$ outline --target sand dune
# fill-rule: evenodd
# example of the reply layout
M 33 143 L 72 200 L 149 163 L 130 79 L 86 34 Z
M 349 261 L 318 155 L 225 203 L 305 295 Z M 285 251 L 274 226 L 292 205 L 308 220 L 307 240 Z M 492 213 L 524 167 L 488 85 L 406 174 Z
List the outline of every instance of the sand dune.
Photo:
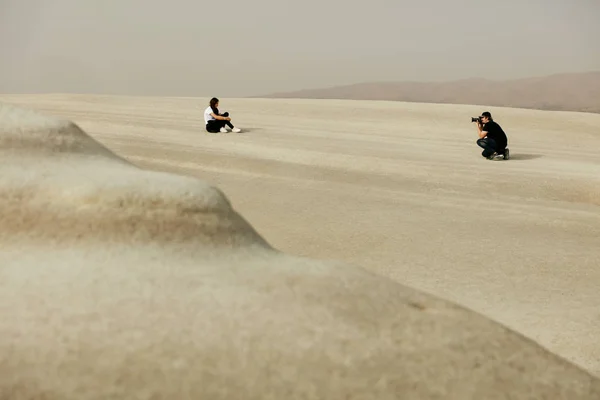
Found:
M 72 121 L 54 120 L 9 107 L 0 107 L 0 308 L 0 398 L 33 399 L 167 398 L 188 399 L 272 398 L 449 399 L 598 399 L 600 382 L 589 373 L 600 375 L 599 309 L 600 161 L 595 150 L 600 141 L 600 115 L 490 108 L 508 133 L 514 160 L 494 163 L 481 159 L 469 117 L 484 110 L 472 107 L 401 103 L 297 100 L 222 100 L 221 108 L 231 112 L 235 123 L 247 133 L 208 135 L 202 129 L 202 100 L 53 95 L 49 96 L 0 96 L 5 101 Z M 515 333 L 479 314 L 483 314 L 521 333 Z
M 432 103 L 465 104 L 482 104 L 497 106 L 560 111 L 575 111 L 600 113 L 600 71 L 582 73 L 567 73 L 536 77 L 507 80 L 472 79 L 444 82 L 369 82 L 318 89 L 311 89 L 265 95 L 260 97 L 283 98 L 342 99 L 367 100 L 389 100 Z

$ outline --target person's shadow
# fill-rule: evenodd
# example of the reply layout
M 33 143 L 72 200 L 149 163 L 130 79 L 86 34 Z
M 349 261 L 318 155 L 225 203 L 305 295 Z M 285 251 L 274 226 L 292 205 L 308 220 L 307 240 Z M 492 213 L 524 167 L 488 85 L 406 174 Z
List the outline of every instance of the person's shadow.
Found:
M 526 160 L 531 160 L 543 157 L 542 155 L 536 154 L 518 154 L 520 153 L 514 154 L 511 152 L 510 156 L 510 160 L 519 160 L 517 161 Z

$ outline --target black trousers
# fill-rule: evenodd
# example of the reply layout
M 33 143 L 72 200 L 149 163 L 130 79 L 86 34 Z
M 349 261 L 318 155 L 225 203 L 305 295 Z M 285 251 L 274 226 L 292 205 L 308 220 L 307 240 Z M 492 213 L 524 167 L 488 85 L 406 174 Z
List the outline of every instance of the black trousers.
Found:
M 488 158 L 495 152 L 499 154 L 504 154 L 505 150 L 503 147 L 503 149 L 499 149 L 499 147 L 495 140 L 488 138 L 481 138 L 477 140 L 477 145 L 484 149 L 482 153 L 482 156 Z
M 218 133 L 223 126 L 228 126 L 232 129 L 234 128 L 233 124 L 229 121 L 225 120 L 209 120 L 207 124 L 206 125 L 206 130 L 211 133 Z M 220 116 L 227 117 L 228 117 L 230 113 L 226 112 L 225 113 Z

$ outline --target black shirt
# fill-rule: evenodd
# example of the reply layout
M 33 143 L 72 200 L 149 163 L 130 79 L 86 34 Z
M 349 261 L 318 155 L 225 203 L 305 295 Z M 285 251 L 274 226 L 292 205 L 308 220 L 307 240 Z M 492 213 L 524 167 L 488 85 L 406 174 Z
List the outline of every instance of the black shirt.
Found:
M 494 121 L 490 121 L 483 125 L 482 131 L 487 132 L 487 137 L 494 140 L 497 144 L 497 149 L 501 151 L 507 147 L 507 137 L 505 133 L 498 123 Z

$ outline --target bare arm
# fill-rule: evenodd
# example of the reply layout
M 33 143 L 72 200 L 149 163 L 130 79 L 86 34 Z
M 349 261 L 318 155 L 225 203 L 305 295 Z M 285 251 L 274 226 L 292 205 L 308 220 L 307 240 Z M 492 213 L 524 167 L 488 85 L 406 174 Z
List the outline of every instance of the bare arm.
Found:
M 478 134 L 480 138 L 485 138 L 487 136 L 488 132 L 486 131 L 482 131 L 482 127 L 484 127 L 479 123 L 477 124 Z
M 228 121 L 232 119 L 229 117 L 225 117 L 218 115 L 213 112 L 212 111 L 210 115 L 214 118 L 218 120 L 226 120 Z

